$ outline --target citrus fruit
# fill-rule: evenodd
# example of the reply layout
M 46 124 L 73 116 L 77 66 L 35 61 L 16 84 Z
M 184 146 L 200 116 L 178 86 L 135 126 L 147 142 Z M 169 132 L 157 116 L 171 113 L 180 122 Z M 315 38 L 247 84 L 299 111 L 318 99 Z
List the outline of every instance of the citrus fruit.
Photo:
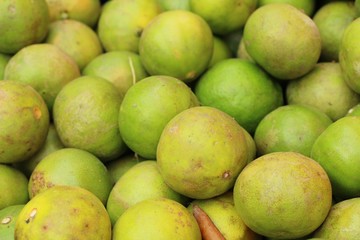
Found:
M 0 164 L 0 190 L 1 194 L 0 199 L 0 210 L 1 210 L 12 205 L 25 204 L 29 199 L 29 195 L 27 190 L 28 180 L 24 174 L 18 170 L 13 167 L 4 164 Z
M 135 165 L 122 175 L 111 190 L 106 207 L 113 225 L 121 215 L 130 207 L 141 201 L 148 199 L 159 198 L 161 197 L 171 199 L 185 205 L 188 199 L 185 197 L 171 189 L 164 181 L 158 169 L 157 162 L 152 160 L 145 160 Z
M 357 104 L 351 108 L 349 110 L 345 116 L 360 116 L 360 103 L 358 104 Z
M 360 46 L 357 41 L 360 36 L 360 18 L 357 18 L 350 23 L 346 28 L 343 34 L 339 50 L 339 62 L 344 75 L 345 81 L 352 89 L 358 93 L 360 93 L 360 71 L 358 67 L 357 67 L 360 63 Z
M 54 240 L 70 239 L 87 240 L 111 240 L 111 225 L 109 217 L 104 206 L 96 196 L 87 190 L 79 187 L 71 186 L 54 186 L 33 198 L 23 207 L 18 216 L 15 226 L 15 239 L 31 239 Z
M 115 1 L 108 1 L 103 5 L 101 14 L 98 23 L 97 33 L 106 51 L 126 50 L 138 53 L 139 41 L 141 35 L 144 29 L 152 19 L 160 13 L 160 7 L 158 4 L 157 0 L 119 0 Z
M 73 19 L 82 22 L 91 27 L 95 27 L 99 18 L 101 10 L 101 1 L 99 0 L 46 0 L 49 9 L 50 21 L 62 20 L 67 19 Z
M 360 153 L 360 117 L 354 116 L 348 116 L 340 119 L 333 123 L 318 137 L 313 146 L 311 153 L 311 157 L 318 162 L 326 171 L 331 181 L 333 189 L 333 195 L 337 198 L 342 199 L 356 197 L 360 196 L 360 174 L 359 176 L 360 169 L 359 158 L 357 157 Z
M 213 39 L 214 43 L 213 43 L 214 45 L 213 54 L 208 67 L 211 67 L 222 60 L 227 59 L 232 57 L 232 53 L 229 47 L 223 39 L 216 36 L 215 35 Z
M 139 45 L 139 54 L 142 62 L 145 68 L 150 75 L 167 75 L 177 78 L 186 82 L 190 82 L 196 79 L 200 74 L 206 70 L 211 59 L 213 50 L 213 35 L 209 26 L 199 15 L 185 10 L 174 10 L 163 12 L 155 17 L 144 29 L 141 35 Z
M 296 0 L 259 0 L 258 3 L 258 7 L 268 4 L 279 3 L 286 3 L 291 5 L 297 8 L 302 11 L 309 16 L 312 16 L 314 12 L 315 8 L 316 0 L 304 0 L 300 1 Z
M 45 40 L 46 43 L 49 43 L 57 46 L 74 59 L 77 64 L 81 70 L 92 60 L 99 55 L 103 53 L 103 49 L 100 41 L 98 36 L 94 30 L 87 25 L 77 20 L 68 19 L 66 20 L 60 20 L 50 23 L 48 34 Z
M 98 197 L 105 205 L 112 186 L 110 176 L 104 164 L 92 154 L 83 150 L 72 148 L 64 148 L 55 151 L 49 154 L 40 161 L 35 168 L 30 176 L 28 188 L 30 198 L 34 197 L 38 194 L 54 186 L 59 185 L 79 186 L 88 190 Z
M 64 146 L 82 149 L 87 151 L 95 155 L 103 161 L 107 161 L 115 159 L 122 155 L 126 151 L 127 147 L 121 137 L 118 125 L 119 111 L 123 96 L 119 92 L 113 84 L 103 78 L 92 76 L 82 76 L 68 83 L 59 93 L 54 102 L 53 113 L 54 123 L 60 139 Z
M 231 116 L 244 128 L 251 134 L 255 131 L 257 125 L 265 115 L 279 106 L 283 105 L 283 100 L 282 89 L 279 83 L 273 80 L 268 74 L 255 64 L 246 60 L 232 58 L 224 60 L 218 63 L 203 74 L 196 83 L 194 91 L 201 104 L 207 106 L 215 107 L 225 112 Z
M 31 157 L 25 161 L 22 161 L 14 164 L 15 167 L 19 169 L 28 177 L 29 177 L 36 166 L 41 160 L 49 154 L 57 150 L 64 148 L 64 146 L 59 138 L 58 134 L 53 123 L 51 123 L 49 127 L 48 133 L 45 141 L 40 149 Z
M 26 204 L 18 204 L 16 205 L 12 205 L 7 207 L 0 210 L 0 238 L 3 240 L 14 240 L 14 237 L 15 225 L 18 215 L 22 209 L 25 205 Z
M 186 109 L 199 105 L 196 96 L 186 84 L 178 79 L 168 76 L 150 76 L 138 82 L 130 88 L 125 95 L 120 108 L 119 115 L 119 127 L 121 134 L 123 140 L 129 148 L 140 156 L 149 159 L 156 159 L 156 151 L 159 139 L 165 125 L 177 114 Z
M 54 101 L 59 91 L 70 81 L 80 76 L 80 70 L 75 61 L 59 48 L 51 44 L 41 43 L 43 44 L 33 44 L 23 48 L 14 55 L 9 61 L 5 69 L 4 78 L 6 79 L 18 81 L 31 85 L 34 89 L 38 91 L 46 103 L 51 114 Z
M 360 14 L 360 1 L 359 0 L 355 0 L 355 7 L 359 14 Z
M 319 59 L 321 50 L 321 39 L 319 31 L 312 19 L 300 10 L 289 4 L 281 3 L 274 3 L 265 5 L 256 9 L 245 24 L 243 36 L 245 43 L 246 50 L 253 59 L 270 74 L 278 79 L 287 80 L 294 79 L 304 75 L 312 69 Z
M 157 160 L 160 172 L 167 184 L 173 189 L 181 194 L 191 198 L 200 199 L 204 199 L 214 197 L 222 194 L 232 188 L 237 176 L 247 163 L 248 159 L 248 148 L 247 141 L 242 128 L 231 116 L 222 111 L 212 107 L 204 106 L 199 106 L 185 110 L 178 114 L 169 121 L 161 134 L 157 149 Z
M 360 198 L 351 198 L 353 199 L 344 200 L 339 202 L 332 206 L 328 216 L 322 225 L 315 231 L 314 236 L 322 239 L 333 240 L 341 239 L 356 240 L 360 235 Z
M 158 3 L 160 7 L 161 11 L 176 10 L 180 9 L 185 10 L 190 10 L 189 1 L 190 0 L 157 0 Z
M 346 115 L 348 110 L 360 101 L 360 95 L 358 94 L 349 87 L 346 82 L 342 71 L 338 62 L 321 62 L 315 65 L 314 69 L 304 76 L 289 82 L 286 87 L 286 99 L 288 104 L 300 104 L 312 106 L 324 112 L 334 121 Z
M 285 105 L 274 110 L 265 116 L 260 122 L 254 134 L 254 138 L 257 148 L 257 152 L 259 156 L 273 152 L 290 151 L 297 152 L 309 157 L 310 155 L 313 144 L 317 138 L 332 122 L 332 121 L 325 113 L 318 109 L 303 105 Z
M 194 206 L 200 207 L 208 216 L 211 220 L 215 226 L 221 233 L 226 240 L 245 239 L 249 240 L 253 240 L 260 239 L 260 236 L 247 227 L 239 215 L 234 205 L 233 194 L 231 191 L 229 191 L 221 195 L 213 198 L 198 200 L 194 200 L 189 204 L 188 209 L 191 213 L 194 213 Z
M 345 1 L 344 2 L 339 1 L 331 2 L 324 5 L 319 9 L 317 11 L 313 17 L 313 20 L 317 26 L 320 32 L 322 45 L 320 60 L 325 62 L 330 61 L 338 61 L 339 49 L 342 37 L 344 32 L 346 28 L 353 20 L 359 16 L 356 10 L 353 2 Z
M 1 24 L 0 29 L 1 34 L 0 43 L 0 53 L 10 54 L 14 54 L 22 48 L 29 45 L 43 41 L 48 31 L 49 19 L 49 15 L 48 6 L 45 0 L 39 0 L 35 1 L 31 0 L 4 0 L 0 2 L 0 20 Z
M 13 163 L 23 161 L 28 159 L 36 153 L 42 146 L 46 139 L 50 123 L 49 112 L 43 99 L 40 95 L 34 88 L 27 84 L 20 82 L 8 80 L 1 80 L 0 85 L 0 163 Z
M 101 77 L 108 80 L 113 83 L 122 94 L 125 95 L 126 91 L 134 84 L 140 80 L 148 76 L 148 74 L 141 63 L 139 55 L 133 52 L 122 50 L 124 51 L 113 51 L 104 53 L 96 57 L 86 65 L 82 72 L 82 75 L 95 76 Z
M 254 61 L 247 51 L 245 45 L 244 39 L 242 38 L 241 37 L 240 44 L 239 42 L 238 47 L 236 53 L 236 57 L 238 58 L 247 60 L 255 63 Z
M 113 228 L 113 240 L 117 240 L 146 239 L 151 240 L 166 239 L 189 240 L 189 239 L 196 240 L 202 240 L 199 228 L 195 219 L 185 207 L 179 203 L 173 200 L 164 198 L 157 198 L 155 199 L 148 199 L 140 202 L 134 205 L 124 212 L 120 217 Z
M 0 53 L 0 78 L 1 80 L 4 79 L 4 74 L 5 68 L 8 62 L 11 57 L 10 55 Z
M 239 175 L 237 179 L 233 190 L 235 206 L 240 216 L 246 225 L 255 232 L 263 236 L 281 239 L 291 239 L 303 237 L 311 233 L 320 226 L 325 219 L 331 207 L 332 201 L 332 194 L 330 181 L 324 169 L 315 161 L 299 153 L 291 152 L 276 152 L 263 155 L 247 165 Z
M 223 35 L 242 29 L 246 22 L 248 18 L 257 7 L 257 0 L 193 0 L 189 0 L 190 10 L 203 18 L 209 25 L 213 33 L 219 35 Z

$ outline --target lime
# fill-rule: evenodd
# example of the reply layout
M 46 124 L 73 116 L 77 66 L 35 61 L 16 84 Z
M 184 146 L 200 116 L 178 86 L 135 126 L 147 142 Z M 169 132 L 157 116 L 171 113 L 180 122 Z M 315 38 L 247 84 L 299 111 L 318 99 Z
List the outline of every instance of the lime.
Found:
M 64 148 L 55 151 L 49 154 L 40 161 L 31 174 L 28 187 L 30 198 L 32 198 L 48 189 L 57 185 L 78 186 L 86 189 L 96 195 L 105 205 L 112 186 L 110 176 L 104 164 L 92 154 L 83 150 L 72 148 Z
M 222 60 L 227 59 L 232 57 L 232 53 L 229 47 L 223 39 L 219 37 L 215 36 L 214 35 L 213 41 L 214 39 L 214 45 L 213 54 L 209 64 L 209 67 L 211 67 Z
M 239 175 L 237 179 L 233 190 L 235 206 L 241 218 L 248 227 L 257 233 L 264 236 L 281 239 L 293 239 L 303 237 L 311 233 L 321 225 L 330 210 L 332 202 L 332 195 L 331 184 L 326 172 L 316 161 L 299 153 L 291 152 L 276 152 L 263 155 L 247 165 Z
M 314 10 L 316 10 L 315 6 L 316 2 L 316 0 L 304 0 L 300 1 L 296 0 L 259 0 L 258 3 L 258 7 L 260 7 L 267 4 L 280 3 L 286 3 L 291 5 L 297 8 L 302 11 L 309 16 L 312 16 L 314 12 Z
M 214 197 L 222 194 L 232 188 L 236 178 L 240 172 L 248 162 L 249 154 L 248 144 L 242 127 L 229 115 L 222 111 L 212 107 L 204 106 L 199 106 L 185 110 L 178 114 L 169 121 L 162 132 L 158 145 L 157 152 L 157 160 L 160 172 L 167 184 L 173 189 L 181 194 L 191 198 L 200 199 L 204 199 Z
M 287 84 L 286 91 L 286 97 L 288 104 L 300 104 L 312 106 L 324 112 L 334 121 L 346 115 L 348 110 L 360 101 L 360 96 L 348 86 L 344 78 L 344 76 L 339 64 L 335 62 L 323 62 L 315 65 L 314 69 L 303 77 L 291 81 Z
M 162 11 L 175 10 L 181 9 L 184 10 L 190 10 L 189 0 L 157 0 L 158 3 Z
M 47 35 L 49 23 L 49 15 L 48 6 L 45 0 L 4 0 L 0 2 L 0 20 L 1 24 L 0 29 L 1 34 L 0 43 L 0 53 L 10 54 L 14 54 L 22 48 L 29 45 L 42 42 Z
M 0 210 L 10 206 L 19 204 L 23 204 L 27 203 L 29 199 L 29 195 L 27 189 L 28 184 L 28 180 L 26 176 L 21 172 L 13 167 L 4 164 L 0 164 L 0 190 L 1 194 L 0 199 Z
M 246 22 L 248 18 L 257 7 L 257 0 L 189 0 L 190 10 L 200 16 L 208 23 L 214 34 L 223 35 L 242 29 Z
M 64 146 L 82 149 L 87 151 L 95 155 L 104 161 L 112 160 L 117 158 L 123 154 L 127 148 L 120 134 L 118 125 L 119 111 L 123 96 L 119 92 L 113 84 L 103 78 L 92 76 L 82 76 L 68 83 L 59 93 L 54 102 L 53 114 L 54 122 L 57 132 Z
M 245 25 L 244 30 L 244 38 L 246 50 L 253 59 L 270 74 L 278 79 L 287 80 L 294 79 L 304 75 L 311 70 L 318 61 L 321 51 L 321 38 L 320 33 L 316 25 L 312 19 L 300 10 L 289 4 L 281 3 L 274 3 L 265 5 L 256 9 L 251 15 Z
M 359 176 L 360 169 L 359 158 L 357 157 L 360 153 L 360 117 L 354 116 L 348 116 L 340 119 L 333 123 L 318 137 L 313 146 L 311 154 L 312 158 L 321 164 L 321 165 L 326 171 L 331 181 L 333 189 L 333 194 L 336 198 L 343 199 L 347 198 L 360 197 L 360 174 Z
M 313 144 L 317 138 L 332 122 L 332 121 L 325 113 L 318 109 L 303 105 L 285 105 L 274 110 L 265 116 L 261 121 L 256 129 L 254 138 L 257 148 L 257 152 L 259 156 L 273 152 L 290 151 L 297 152 L 309 157 Z
M 0 163 L 13 163 L 26 160 L 33 156 L 42 146 L 46 139 L 50 123 L 49 112 L 44 100 L 34 88 L 27 84 L 20 82 L 8 80 L 2 80 L 0 83 L 0 152 Z
M 331 61 L 338 61 L 339 50 L 342 37 L 344 32 L 346 28 L 353 20 L 359 16 L 357 12 L 353 3 L 349 1 L 344 2 L 338 1 L 330 2 L 324 5 L 319 9 L 318 9 L 313 17 L 313 19 L 318 28 L 320 32 L 322 45 L 321 55 L 320 57 L 322 62 Z
M 96 196 L 87 190 L 79 187 L 71 186 L 55 186 L 38 195 L 30 200 L 19 213 L 15 226 L 15 239 L 31 239 L 54 240 L 72 239 L 85 240 L 111 240 L 111 225 L 109 217 L 104 206 Z
M 351 108 L 349 110 L 345 116 L 360 116 L 360 103 L 358 104 L 357 104 Z
M 199 105 L 196 96 L 186 84 L 178 79 L 168 76 L 150 76 L 138 82 L 130 88 L 125 95 L 119 111 L 119 127 L 123 140 L 130 149 L 142 157 L 149 159 L 156 159 L 156 150 L 160 136 L 166 124 L 176 115 L 186 109 Z
M 145 68 L 150 75 L 167 75 L 177 78 L 186 82 L 190 82 L 194 80 L 202 73 L 206 70 L 211 59 L 213 50 L 213 35 L 209 26 L 199 15 L 185 10 L 174 10 L 164 12 L 156 16 L 145 28 L 141 36 L 139 44 L 139 52 L 141 60 Z
M 234 117 L 237 122 L 251 134 L 254 132 L 259 122 L 265 115 L 283 104 L 283 100 L 282 89 L 279 83 L 275 81 L 257 65 L 249 61 L 240 59 L 227 59 L 220 62 L 205 72 L 196 83 L 194 92 L 202 105 L 214 107 L 219 109 Z
M 84 75 L 101 77 L 108 80 L 115 85 L 119 92 L 125 95 L 126 91 L 134 84 L 140 80 L 148 76 L 148 74 L 141 63 L 139 55 L 133 52 L 127 51 L 113 51 L 104 53 L 96 57 L 86 65 L 82 72 Z
M 3 240 L 14 240 L 15 224 L 17 220 L 19 214 L 22 209 L 25 205 L 26 204 L 18 204 L 16 205 L 12 205 L 7 207 L 0 210 L 0 238 Z
M 75 61 L 59 48 L 51 44 L 41 43 L 43 44 L 33 44 L 23 48 L 14 55 L 9 61 L 5 69 L 4 78 L 6 79 L 18 81 L 31 85 L 34 89 L 38 91 L 46 103 L 50 113 L 52 112 L 53 104 L 58 93 L 67 83 L 76 78 L 80 77 L 80 70 Z
M 44 42 L 56 45 L 71 57 L 75 60 L 81 70 L 92 60 L 99 55 L 103 53 L 102 45 L 98 36 L 94 30 L 87 25 L 77 20 L 68 19 L 66 20 L 59 20 L 54 22 L 50 24 L 48 34 Z
M 5 68 L 8 62 L 11 57 L 10 55 L 0 53 L 0 80 L 4 79 L 4 74 Z

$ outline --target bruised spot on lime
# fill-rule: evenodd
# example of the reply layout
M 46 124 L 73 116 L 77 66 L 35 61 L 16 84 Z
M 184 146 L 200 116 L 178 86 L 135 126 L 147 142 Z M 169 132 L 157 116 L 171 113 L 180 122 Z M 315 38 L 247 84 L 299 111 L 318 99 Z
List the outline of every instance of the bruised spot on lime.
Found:
M 33 112 L 35 119 L 40 119 L 42 115 L 41 109 L 39 107 L 35 106 L 34 108 L 33 106 Z
M 6 225 L 10 223 L 11 223 L 12 219 L 12 218 L 8 216 L 8 217 L 3 218 L 1 222 L 1 224 Z

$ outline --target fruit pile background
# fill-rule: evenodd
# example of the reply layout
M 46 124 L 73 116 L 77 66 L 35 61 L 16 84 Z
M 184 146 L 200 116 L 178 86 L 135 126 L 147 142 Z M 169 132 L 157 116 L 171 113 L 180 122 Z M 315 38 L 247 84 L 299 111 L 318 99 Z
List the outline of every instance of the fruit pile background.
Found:
M 3 0 L 0 6 L 0 240 L 53 239 L 187 239 L 360 239 L 360 1 L 302 0 Z

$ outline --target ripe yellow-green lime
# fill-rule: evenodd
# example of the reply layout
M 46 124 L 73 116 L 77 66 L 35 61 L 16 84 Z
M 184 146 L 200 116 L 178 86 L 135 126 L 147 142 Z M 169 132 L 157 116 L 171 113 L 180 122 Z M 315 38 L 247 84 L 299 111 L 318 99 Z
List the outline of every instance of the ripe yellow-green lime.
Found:
M 103 49 L 99 38 L 95 31 L 87 25 L 77 20 L 68 19 L 66 20 L 59 20 L 51 23 L 49 27 L 49 31 L 45 41 L 46 42 L 57 46 L 74 59 L 77 64 L 81 70 L 92 60 L 99 55 L 103 53 Z
M 50 123 L 49 111 L 44 100 L 38 92 L 32 87 L 26 83 L 9 80 L 1 80 L 0 83 L 0 152 L 0 163 L 13 163 L 27 160 L 35 154 L 42 146 L 46 139 Z
M 18 216 L 20 212 L 25 205 L 26 204 L 17 204 L 6 207 L 1 210 L 0 211 L 0 223 L 1 221 L 0 230 L 0 238 L 3 240 L 14 240 L 15 224 L 18 218 Z
M 254 137 L 257 149 L 258 156 L 273 152 L 290 151 L 297 152 L 309 157 L 310 155 L 313 144 L 317 138 L 333 121 L 323 112 L 319 109 L 304 105 L 296 105 L 287 105 L 279 107 L 268 114 L 261 120 L 255 132 Z
M 359 158 L 357 157 L 360 153 L 360 117 L 356 116 L 348 116 L 340 119 L 331 124 L 317 139 L 314 144 L 311 153 L 311 157 L 319 163 L 326 171 L 331 181 L 333 190 L 333 195 L 338 199 L 346 199 L 356 197 L 360 197 L 360 174 L 359 176 L 360 169 Z
M 104 53 L 96 57 L 90 62 L 88 63 L 82 71 L 83 76 L 84 75 L 101 77 L 108 80 L 115 85 L 119 92 L 125 95 L 126 91 L 133 85 L 137 82 L 144 78 L 148 76 L 148 74 L 141 63 L 140 58 L 138 54 L 133 52 L 122 50 L 124 51 L 113 51 Z
M 125 152 L 127 148 L 120 134 L 118 125 L 119 111 L 123 97 L 112 83 L 102 78 L 93 76 L 82 76 L 68 83 L 59 93 L 54 102 L 53 113 L 54 122 L 58 135 L 64 146 L 69 147 L 77 148 L 88 151 L 104 161 L 108 161 L 118 158 Z
M 33 44 L 23 48 L 14 55 L 9 61 L 5 69 L 4 78 L 10 80 L 19 81 L 31 85 L 42 97 L 46 103 L 50 113 L 51 113 L 56 96 L 63 87 L 73 79 L 80 77 L 80 69 L 74 60 L 58 47 L 54 45 L 45 43 Z
M 119 128 L 123 140 L 129 148 L 140 156 L 149 159 L 156 159 L 156 152 L 159 139 L 162 132 L 166 124 L 176 115 L 186 109 L 199 105 L 196 96 L 186 84 L 180 80 L 169 76 L 150 76 L 138 82 L 130 88 L 125 95 L 120 108 L 119 115 Z
M 101 0 L 46 0 L 49 9 L 50 21 L 62 20 L 67 19 L 73 19 L 84 23 L 91 27 L 95 27 L 99 18 L 101 10 Z
M 175 10 L 179 9 L 186 10 L 190 10 L 189 0 L 157 0 L 158 3 L 160 7 L 161 11 Z
M 209 25 L 213 33 L 219 35 L 225 35 L 238 30 L 241 30 L 245 24 L 248 18 L 253 12 L 257 6 L 257 0 L 189 0 L 190 11 L 191 11 L 202 17 Z
M 345 30 L 340 44 L 339 55 L 339 62 L 346 82 L 352 89 L 358 93 L 360 93 L 360 71 L 358 66 L 360 65 L 360 46 L 357 41 L 360 36 L 360 18 L 357 18 L 349 24 Z
M 92 240 L 111 240 L 111 225 L 109 217 L 105 208 L 101 201 L 93 194 L 84 188 L 72 186 L 54 186 L 31 199 L 23 208 L 19 214 L 15 226 L 15 239 L 39 239 L 46 240 L 65 239 Z
M 233 187 L 236 178 L 240 172 L 248 162 L 249 157 L 247 140 L 243 129 L 231 116 L 220 110 L 213 107 L 203 106 L 198 106 L 183 111 L 171 119 L 165 127 L 162 133 L 158 144 L 157 153 L 157 160 L 160 172 L 167 184 L 173 189 L 181 194 L 191 198 L 200 199 L 204 199 L 214 197 L 224 193 Z
M 158 169 L 157 162 L 152 160 L 146 160 L 137 164 L 131 168 L 121 176 L 112 189 L 108 198 L 106 207 L 113 225 L 117 221 L 120 216 L 129 208 L 137 203 L 147 199 L 162 198 L 172 199 L 184 205 L 187 204 L 188 198 L 183 196 L 172 189 L 166 184 Z
M 42 42 L 48 33 L 49 19 L 49 12 L 46 0 L 4 0 L 0 2 L 0 19 L 1 25 L 0 30 L 1 34 L 0 43 L 0 53 L 10 54 L 14 54 L 22 48 L 29 45 Z
M 345 200 L 341 201 L 333 205 L 326 219 L 322 225 L 316 230 L 313 236 L 322 239 L 332 240 L 343 239 L 356 240 L 360 235 L 360 197 Z
M 346 115 L 346 114 L 350 108 L 359 103 L 360 99 L 360 95 L 351 89 L 346 82 L 339 63 L 335 62 L 321 62 L 316 64 L 313 70 L 304 76 L 289 82 L 286 87 L 286 99 L 288 104 L 300 104 L 312 106 L 324 112 L 334 121 Z
M 199 79 L 196 83 L 194 92 L 202 105 L 214 107 L 219 109 L 225 112 L 231 116 L 244 128 L 251 134 L 253 134 L 259 122 L 265 115 L 283 104 L 283 98 L 282 89 L 279 83 L 277 82 L 256 64 L 246 60 L 235 58 L 230 59 L 225 59 L 206 71 Z
M 185 82 L 189 82 L 193 81 L 206 70 L 212 57 L 213 49 L 213 35 L 209 26 L 205 20 L 198 15 L 189 11 L 183 10 L 172 10 L 163 12 L 155 17 L 144 29 L 141 35 L 139 45 L 139 54 L 142 62 L 145 68 L 150 75 L 168 75 L 179 79 Z
M 319 30 L 313 20 L 307 15 L 292 5 L 283 3 L 266 4 L 258 8 L 249 17 L 244 27 L 243 37 L 246 49 L 250 56 L 263 68 L 270 74 L 276 78 L 284 80 L 291 80 L 302 76 L 309 72 L 315 65 L 318 61 L 321 51 L 321 38 Z
M 29 195 L 27 189 L 28 184 L 28 180 L 26 176 L 19 170 L 11 166 L 3 164 L 0 164 L 0 190 L 1 194 L 0 201 L 0 210 L 13 205 L 23 204 L 27 203 L 29 199 Z
M 315 230 L 322 224 L 331 208 L 332 200 L 332 195 L 331 184 L 328 176 L 324 169 L 314 160 L 299 153 L 291 152 L 274 152 L 262 156 L 249 163 L 241 172 L 237 178 L 233 191 L 235 206 L 240 216 L 246 225 L 255 232 L 266 237 L 281 239 L 293 239 L 307 236 Z
M 199 227 L 193 215 L 182 205 L 174 200 L 163 198 L 158 198 L 154 199 L 150 199 L 142 201 L 134 205 L 127 210 L 120 217 L 113 228 L 113 240 L 126 240 L 141 239 L 156 240 L 160 239 L 195 240 L 200 240 L 202 239 Z
M 316 0 L 304 0 L 300 1 L 296 0 L 259 0 L 258 3 L 258 7 L 260 7 L 267 4 L 280 3 L 284 3 L 289 4 L 297 8 L 302 11 L 306 14 L 311 17 L 313 15 L 316 5 Z
M 324 5 L 319 9 L 317 11 L 313 17 L 313 19 L 318 28 L 320 32 L 322 45 L 320 60 L 324 62 L 338 61 L 339 51 L 341 40 L 344 32 L 347 26 L 355 19 L 360 16 L 357 12 L 353 2 L 349 1 L 336 1 L 334 2 L 330 2 Z
M 211 67 L 222 60 L 227 59 L 232 57 L 232 53 L 229 47 L 223 39 L 219 37 L 215 36 L 214 35 L 213 41 L 214 39 L 214 45 L 213 54 L 208 67 Z
M 98 23 L 97 32 L 102 44 L 107 52 L 119 50 L 126 50 L 138 53 L 139 40 L 145 27 L 148 25 L 151 20 L 161 12 L 159 4 L 156 0 L 119 0 L 115 1 L 108 1 L 103 4 L 101 14 Z
M 74 148 L 64 148 L 55 151 L 49 154 L 42 159 L 35 168 L 30 176 L 28 188 L 30 199 L 41 193 L 55 186 L 59 185 L 76 186 L 84 188 L 93 193 L 105 205 L 112 187 L 110 176 L 104 164 L 96 157 L 92 154 L 86 151 Z

